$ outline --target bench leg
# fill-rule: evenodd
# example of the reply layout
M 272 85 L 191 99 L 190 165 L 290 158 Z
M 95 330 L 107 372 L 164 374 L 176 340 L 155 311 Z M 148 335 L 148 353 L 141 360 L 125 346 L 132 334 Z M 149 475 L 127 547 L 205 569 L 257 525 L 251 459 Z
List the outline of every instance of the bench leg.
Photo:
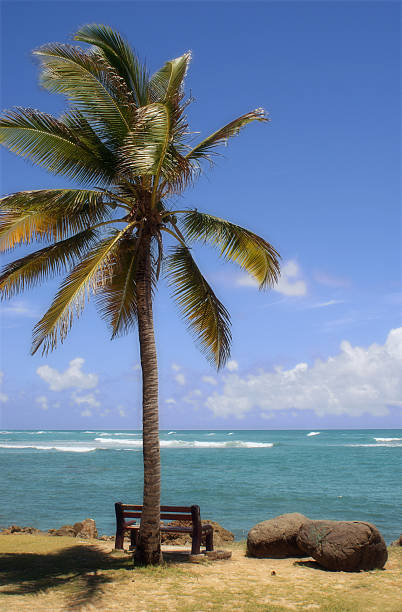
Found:
M 211 532 L 206 533 L 206 551 L 213 551 L 213 530 L 209 531 Z
M 124 546 L 124 530 L 118 529 L 116 530 L 115 543 L 115 549 L 119 550 L 123 550 Z

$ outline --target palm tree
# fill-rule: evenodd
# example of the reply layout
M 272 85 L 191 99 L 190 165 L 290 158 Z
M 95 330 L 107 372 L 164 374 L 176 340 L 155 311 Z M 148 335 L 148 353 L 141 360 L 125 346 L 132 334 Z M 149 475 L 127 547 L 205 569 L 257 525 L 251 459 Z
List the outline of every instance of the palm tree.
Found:
M 216 148 L 252 121 L 268 121 L 263 109 L 251 111 L 234 120 L 193 146 L 184 110 L 191 100 L 184 98 L 183 83 L 190 60 L 190 52 L 169 62 L 151 76 L 119 33 L 104 25 L 91 24 L 80 28 L 74 39 L 92 45 L 88 48 L 55 43 L 46 45 L 33 52 L 41 64 L 40 83 L 49 91 L 63 94 L 69 102 L 68 110 L 59 119 L 28 107 L 6 111 L 0 119 L 0 140 L 8 149 L 53 173 L 76 181 L 81 187 L 16 192 L 1 199 L 0 247 L 4 251 L 36 241 L 43 244 L 41 248 L 5 266 L 0 277 L 2 297 L 9 298 L 59 273 L 67 273 L 50 307 L 34 328 L 32 354 L 39 349 L 45 354 L 65 339 L 75 317 L 80 315 L 89 296 L 94 295 L 101 314 L 110 327 L 112 339 L 138 325 L 143 387 L 143 414 L 144 506 L 135 561 L 144 564 L 160 564 L 160 460 L 158 416 L 158 375 L 152 311 L 153 293 L 162 266 L 183 315 L 206 355 L 220 369 L 229 356 L 231 336 L 229 314 L 197 267 L 188 244 L 192 241 L 208 242 L 217 247 L 220 256 L 241 266 L 264 288 L 276 282 L 279 274 L 278 254 L 270 244 L 252 232 L 218 217 L 191 209 L 175 210 L 169 202 L 176 199 L 199 175 L 202 160 L 211 161 Z M 176 244 L 165 255 L 163 237 Z

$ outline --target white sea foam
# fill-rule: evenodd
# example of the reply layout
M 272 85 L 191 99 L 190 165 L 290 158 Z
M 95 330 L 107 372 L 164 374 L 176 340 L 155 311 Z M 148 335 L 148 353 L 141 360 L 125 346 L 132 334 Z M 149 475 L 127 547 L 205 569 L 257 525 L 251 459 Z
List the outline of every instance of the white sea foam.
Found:
M 215 436 L 215 433 L 207 433 L 206 436 Z
M 118 436 L 124 436 L 122 435 L 131 436 L 139 436 L 142 434 L 138 433 L 129 433 L 123 432 L 125 433 L 113 433 L 113 435 Z
M 45 451 L 54 450 L 64 452 L 80 452 L 84 453 L 94 451 L 96 450 L 96 447 L 85 447 L 79 446 L 81 447 L 67 446 L 50 446 L 28 445 L 4 444 L 0 444 L 0 448 L 19 449 L 24 449 L 47 450 Z
M 10 434 L 14 432 L 8 431 L 3 430 L 5 431 L 0 431 L 0 434 L 3 435 Z
M 170 431 L 169 430 L 168 435 L 176 434 L 176 432 L 174 431 Z
M 372 443 L 364 444 L 350 444 L 344 446 L 355 447 L 368 447 L 377 448 L 381 447 L 390 448 L 402 447 L 402 441 L 400 442 L 377 443 L 373 444 Z
M 31 435 L 40 435 L 46 433 L 45 431 L 34 431 L 30 432 L 27 432 Z
M 375 438 L 373 439 L 377 441 L 375 442 L 387 442 L 402 441 L 402 438 Z
M 233 432 L 229 432 L 227 435 L 229 436 L 230 435 L 234 435 Z
M 317 432 L 313 431 L 309 433 L 308 432 L 307 437 L 309 437 L 319 435 L 320 435 L 321 432 Z
M 269 442 L 234 441 L 220 442 L 209 442 L 196 440 L 192 441 L 178 440 L 161 440 L 159 445 L 163 448 L 264 448 L 273 447 L 275 443 Z M 118 440 L 110 438 L 95 438 L 95 442 L 99 442 L 101 444 L 105 444 L 111 447 L 113 445 L 138 446 L 142 446 L 142 440 L 134 440 L 122 439 Z

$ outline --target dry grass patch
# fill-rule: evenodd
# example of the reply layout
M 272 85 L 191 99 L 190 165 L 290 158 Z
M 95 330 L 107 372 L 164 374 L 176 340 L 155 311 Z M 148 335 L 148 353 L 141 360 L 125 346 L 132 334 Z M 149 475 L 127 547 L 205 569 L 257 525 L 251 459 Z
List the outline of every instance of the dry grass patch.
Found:
M 357 573 L 329 572 L 321 569 L 311 560 L 284 559 L 280 560 L 246 558 L 244 543 L 235 543 L 227 547 L 232 551 L 232 559 L 194 564 L 188 562 L 188 552 L 172 547 L 164 551 L 165 565 L 154 568 L 133 568 L 130 555 L 112 551 L 113 543 L 41 536 L 0 536 L 0 610 L 9 612 L 50 610 L 56 612 L 63 610 L 101 611 L 128 610 L 132 612 L 201 612 L 212 610 L 252 612 L 256 611 L 273 612 L 288 610 L 316 610 L 324 612 L 364 612 L 373 611 L 402 612 L 402 548 L 390 548 L 390 557 L 385 570 Z

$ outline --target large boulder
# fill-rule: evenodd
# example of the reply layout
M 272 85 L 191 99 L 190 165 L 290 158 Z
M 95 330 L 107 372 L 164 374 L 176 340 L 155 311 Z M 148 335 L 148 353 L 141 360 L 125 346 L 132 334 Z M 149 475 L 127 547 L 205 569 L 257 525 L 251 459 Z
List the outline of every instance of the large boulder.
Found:
M 95 521 L 92 519 L 88 518 L 80 522 L 75 523 L 73 527 L 76 537 L 86 539 L 90 539 L 97 538 L 98 534 Z
M 311 520 L 304 523 L 299 530 L 297 541 L 299 548 L 312 557 L 322 566 L 329 570 L 348 571 L 370 570 L 384 567 L 388 557 L 385 541 L 376 527 L 370 523 L 354 521 Z
M 297 536 L 300 528 L 308 520 L 304 515 L 297 513 L 290 513 L 281 515 L 272 519 L 261 522 L 254 526 L 248 534 L 247 541 L 247 555 L 260 558 L 275 558 L 296 557 L 305 556 L 304 552 L 300 550 L 297 544 Z
M 210 520 L 201 520 L 202 525 L 208 524 L 212 526 L 214 534 L 213 537 L 214 547 L 223 545 L 228 542 L 232 542 L 234 539 L 234 534 L 223 527 L 217 522 Z M 171 545 L 183 545 L 190 544 L 192 540 L 192 535 L 190 533 L 161 532 L 161 540 L 162 544 Z M 177 526 L 191 526 L 191 521 L 183 521 L 179 520 L 169 522 L 168 525 Z M 205 536 L 203 536 L 201 541 L 202 545 L 205 545 Z

